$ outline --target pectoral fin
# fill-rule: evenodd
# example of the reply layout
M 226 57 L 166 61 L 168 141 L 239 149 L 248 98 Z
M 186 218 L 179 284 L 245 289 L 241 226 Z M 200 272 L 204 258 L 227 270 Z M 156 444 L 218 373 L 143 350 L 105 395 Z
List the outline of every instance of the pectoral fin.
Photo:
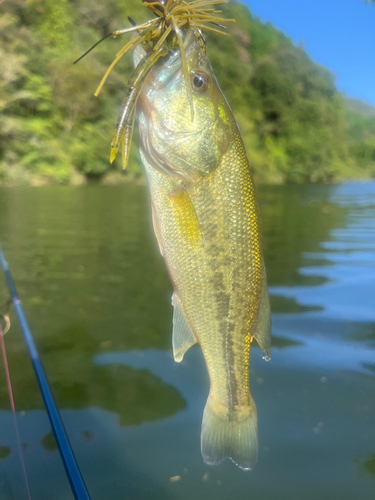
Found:
M 201 237 L 200 229 L 198 220 L 195 209 L 188 193 L 183 184 L 179 184 L 178 187 L 168 194 L 176 220 L 177 226 L 181 235 L 181 239 L 185 242 L 192 245 L 194 247 L 198 247 Z
M 189 327 L 184 317 L 177 299 L 175 293 L 172 296 L 172 305 L 174 306 L 173 321 L 173 331 L 172 338 L 173 350 L 174 358 L 176 362 L 181 362 L 185 353 L 190 347 L 196 343 L 196 340 Z
M 260 302 L 257 325 L 253 334 L 253 335 L 261 348 L 263 352 L 263 357 L 267 362 L 271 359 L 270 355 L 271 341 L 271 315 L 270 306 L 267 283 L 266 274 L 265 270 L 263 270 L 263 276 Z

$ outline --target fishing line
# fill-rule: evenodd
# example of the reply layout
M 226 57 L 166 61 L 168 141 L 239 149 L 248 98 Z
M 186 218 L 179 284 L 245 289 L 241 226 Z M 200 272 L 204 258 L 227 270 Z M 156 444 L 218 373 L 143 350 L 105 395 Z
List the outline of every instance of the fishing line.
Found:
M 3 270 L 5 277 L 11 296 L 11 301 L 17 314 L 18 318 L 32 364 L 44 402 L 50 422 L 58 447 L 60 454 L 75 500 L 91 500 L 88 492 L 74 454 L 65 428 L 61 417 L 55 402 L 45 374 L 30 330 L 10 272 L 9 267 L 1 247 L 0 248 L 0 266 Z
M 0 322 L 0 345 L 2 356 L 4 368 L 8 391 L 9 398 L 12 414 L 13 425 L 16 439 L 18 454 L 22 471 L 25 488 L 28 500 L 31 500 L 30 490 L 28 480 L 24 459 L 23 455 L 21 442 L 14 400 L 9 369 L 8 364 L 5 344 L 4 339 L 4 335 L 9 329 L 10 324 L 8 315 L 0 315 L 5 320 L 6 324 L 4 332 Z

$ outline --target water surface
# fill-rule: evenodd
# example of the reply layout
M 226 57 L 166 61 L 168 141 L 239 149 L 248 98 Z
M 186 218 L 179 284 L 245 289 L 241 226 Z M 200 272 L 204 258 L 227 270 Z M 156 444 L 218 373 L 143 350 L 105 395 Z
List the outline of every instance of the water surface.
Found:
M 375 182 L 332 186 L 277 186 L 260 188 L 259 195 L 262 213 L 265 254 L 273 315 L 273 343 L 271 363 L 263 362 L 260 349 L 251 350 L 251 391 L 258 407 L 260 456 L 254 472 L 243 472 L 227 461 L 216 467 L 206 466 L 202 461 L 199 442 L 201 418 L 209 386 L 204 361 L 198 347 L 191 348 L 181 364 L 174 363 L 171 351 L 171 286 L 151 228 L 147 189 L 139 186 L 101 187 L 0 188 L 0 239 L 15 280 L 48 377 L 91 496 L 93 500 L 172 499 L 333 500 L 374 500 L 375 484 Z M 44 500 L 68 500 L 72 498 L 20 332 L 13 314 L 13 327 L 6 340 L 19 424 L 33 499 Z M 0 370 L 0 499 L 25 499 L 4 377 Z M 0 305 L 8 297 L 2 275 L 0 279 Z

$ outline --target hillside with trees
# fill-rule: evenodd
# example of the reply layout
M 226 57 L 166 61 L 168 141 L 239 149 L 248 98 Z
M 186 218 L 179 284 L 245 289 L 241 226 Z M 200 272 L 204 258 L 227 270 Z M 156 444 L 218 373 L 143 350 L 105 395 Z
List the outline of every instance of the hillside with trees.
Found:
M 72 62 L 108 32 L 128 26 L 128 14 L 139 24 L 151 15 L 140 0 L 12 0 L 0 4 L 0 174 L 0 183 L 4 185 L 56 183 L 79 183 L 88 180 L 137 180 L 143 176 L 137 148 L 139 139 L 134 135 L 131 156 L 127 170 L 122 174 L 120 157 L 111 166 L 109 162 L 109 146 L 126 83 L 132 71 L 131 56 L 126 56 L 116 65 L 98 98 L 93 93 L 114 56 L 126 41 L 125 37 L 107 40 L 76 65 Z M 238 21 L 229 27 L 230 37 L 221 37 L 210 33 L 207 37 L 207 51 L 223 91 L 233 109 L 241 129 L 254 175 L 259 182 L 329 182 L 350 179 L 375 177 L 375 109 L 368 106 L 347 100 L 336 90 L 334 77 L 327 69 L 315 64 L 301 47 L 296 47 L 289 38 L 269 24 L 263 24 L 241 3 L 234 1 L 222 8 L 225 17 L 234 18 Z

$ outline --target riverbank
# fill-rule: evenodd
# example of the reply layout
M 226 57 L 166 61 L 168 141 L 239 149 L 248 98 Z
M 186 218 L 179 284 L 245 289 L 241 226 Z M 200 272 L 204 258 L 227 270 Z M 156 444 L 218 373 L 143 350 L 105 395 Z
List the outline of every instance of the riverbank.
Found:
M 92 184 L 111 186 L 130 184 L 144 186 L 147 182 L 143 170 L 136 174 L 117 170 L 109 171 L 99 176 L 85 176 L 73 168 L 69 177 L 62 179 L 38 175 L 20 170 L 12 171 L 12 174 L 0 180 L 0 187 L 12 187 L 29 186 L 33 187 L 54 186 L 82 186 Z M 354 177 L 343 177 L 321 180 L 317 182 L 290 182 L 284 179 L 279 175 L 269 177 L 260 176 L 253 172 L 254 180 L 257 185 L 272 185 L 295 184 L 337 184 L 351 182 L 365 182 L 373 179 L 365 171 L 361 177 L 358 172 Z
M 33 174 L 20 169 L 12 172 L 12 174 L 0 180 L 0 187 L 12 187 L 29 186 L 33 187 L 54 186 L 83 186 L 88 184 L 109 185 L 121 185 L 125 184 L 140 185 L 146 185 L 146 179 L 143 173 L 137 174 L 131 174 L 121 171 L 110 171 L 100 176 L 86 176 L 74 169 L 72 169 L 71 175 L 61 180 L 61 179 Z

